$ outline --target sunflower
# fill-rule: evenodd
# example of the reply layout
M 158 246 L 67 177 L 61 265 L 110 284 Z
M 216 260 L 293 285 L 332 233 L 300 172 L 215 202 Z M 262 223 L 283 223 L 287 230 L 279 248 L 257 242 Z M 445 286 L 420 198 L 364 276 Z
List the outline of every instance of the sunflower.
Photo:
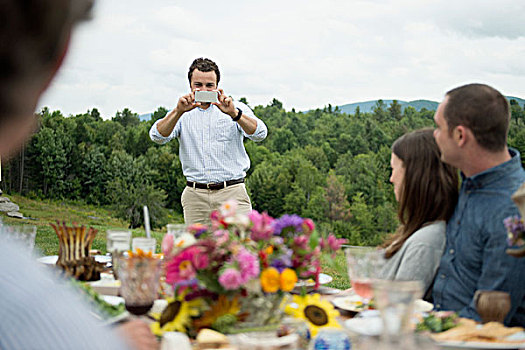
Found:
M 222 332 L 224 329 L 220 330 L 216 328 L 227 328 L 233 325 L 242 318 L 240 311 L 240 304 L 237 297 L 235 297 L 231 300 L 225 295 L 220 295 L 217 301 L 198 319 L 194 320 L 193 324 L 196 329 L 207 328 L 213 328 Z
M 167 298 L 168 304 L 162 313 L 151 313 L 150 315 L 157 321 L 152 323 L 150 326 L 152 332 L 158 336 L 162 336 L 166 332 L 176 331 L 185 333 L 191 324 L 191 318 L 199 315 L 203 304 L 202 299 L 198 298 L 188 301 L 184 301 L 185 294 L 184 294 L 177 297 Z
M 293 295 L 293 303 L 297 303 L 298 307 L 292 307 L 290 304 L 286 306 L 285 311 L 289 314 L 296 318 L 303 319 L 308 323 L 312 336 L 316 336 L 318 330 L 325 327 L 334 328 L 340 328 L 340 326 L 336 319 L 339 313 L 329 301 L 321 300 L 319 294 L 314 294 L 305 296 Z

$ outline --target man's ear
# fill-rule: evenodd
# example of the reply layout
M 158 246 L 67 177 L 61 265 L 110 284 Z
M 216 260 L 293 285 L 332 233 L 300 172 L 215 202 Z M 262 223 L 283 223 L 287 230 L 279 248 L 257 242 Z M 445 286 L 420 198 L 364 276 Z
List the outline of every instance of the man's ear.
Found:
M 468 141 L 470 136 L 469 131 L 469 129 L 464 126 L 460 125 L 459 125 L 454 129 L 453 133 L 453 137 L 459 147 L 464 147 Z

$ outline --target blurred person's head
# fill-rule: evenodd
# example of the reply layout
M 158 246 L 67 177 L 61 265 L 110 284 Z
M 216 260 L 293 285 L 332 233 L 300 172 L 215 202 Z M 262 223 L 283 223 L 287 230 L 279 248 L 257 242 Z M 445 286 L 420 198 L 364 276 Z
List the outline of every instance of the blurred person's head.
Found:
M 433 129 L 421 129 L 406 134 L 397 139 L 392 146 L 391 162 L 392 174 L 390 180 L 394 185 L 394 191 L 398 206 L 398 217 L 401 224 L 397 231 L 387 242 L 386 257 L 390 257 L 398 251 L 406 240 L 415 232 L 426 224 L 439 220 L 448 220 L 453 213 L 458 198 L 458 179 L 457 170 L 441 161 L 440 151 L 433 136 Z
M 464 157 L 471 158 L 473 155 L 462 152 L 465 148 L 465 142 L 470 134 L 475 144 L 471 142 L 469 147 L 476 147 L 489 153 L 505 152 L 507 144 L 507 137 L 510 120 L 510 110 L 508 101 L 501 93 L 488 85 L 480 84 L 469 84 L 451 90 L 447 92 L 443 101 L 439 106 L 434 118 L 436 123 L 436 129 L 434 135 L 442 153 L 442 159 L 446 162 L 460 168 Z
M 6 155 L 10 153 L 24 142 L 34 128 L 35 124 L 34 112 L 40 97 L 48 86 L 61 64 L 67 49 L 72 28 L 78 22 L 88 17 L 94 0 L 1 0 L 0 29 L 0 155 Z

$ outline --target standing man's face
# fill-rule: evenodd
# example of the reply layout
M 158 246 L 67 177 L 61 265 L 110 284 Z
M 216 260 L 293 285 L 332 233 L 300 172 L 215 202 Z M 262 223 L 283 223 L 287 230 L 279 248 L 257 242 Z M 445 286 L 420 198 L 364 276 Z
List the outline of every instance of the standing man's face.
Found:
M 439 106 L 434 116 L 434 120 L 436 124 L 436 127 L 434 131 L 434 137 L 437 144 L 441 152 L 441 160 L 446 163 L 455 166 L 455 156 L 458 150 L 452 136 L 449 131 L 448 125 L 444 117 L 444 112 L 448 97 L 447 96 Z
M 217 77 L 215 71 L 203 72 L 196 69 L 192 72 L 192 77 L 190 86 L 192 91 L 198 90 L 203 91 L 208 91 L 217 90 Z

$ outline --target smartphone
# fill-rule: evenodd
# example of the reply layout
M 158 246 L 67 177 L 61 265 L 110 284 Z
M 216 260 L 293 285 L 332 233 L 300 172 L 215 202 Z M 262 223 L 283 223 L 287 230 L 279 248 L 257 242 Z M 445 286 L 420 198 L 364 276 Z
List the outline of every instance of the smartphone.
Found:
M 218 97 L 218 91 L 198 91 L 198 90 L 194 92 L 195 98 L 195 102 L 202 102 L 209 103 L 213 102 L 217 103 L 219 102 Z

